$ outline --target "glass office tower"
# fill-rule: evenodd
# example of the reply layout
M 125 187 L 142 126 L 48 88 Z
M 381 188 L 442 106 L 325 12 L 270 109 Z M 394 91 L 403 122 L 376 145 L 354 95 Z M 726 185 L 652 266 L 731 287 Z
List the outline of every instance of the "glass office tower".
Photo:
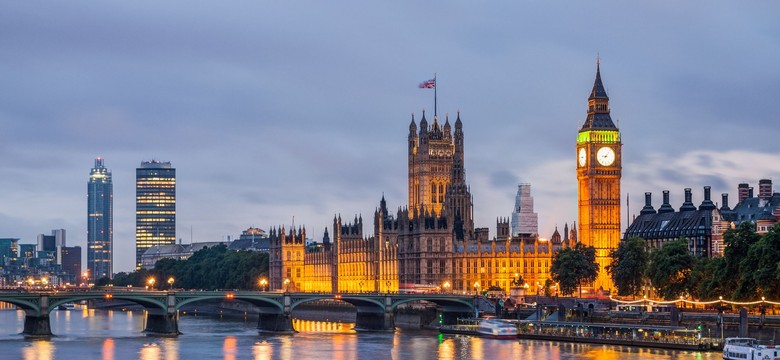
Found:
M 93 281 L 104 277 L 113 278 L 113 188 L 111 172 L 104 165 L 104 159 L 97 157 L 95 161 L 95 166 L 91 169 L 88 187 L 88 212 L 87 239 L 88 243 L 87 256 L 87 277 Z
M 141 255 L 149 248 L 156 245 L 175 245 L 176 233 L 176 186 L 175 171 L 170 162 L 162 162 L 155 160 L 141 162 L 141 167 L 136 169 L 136 269 L 141 269 Z

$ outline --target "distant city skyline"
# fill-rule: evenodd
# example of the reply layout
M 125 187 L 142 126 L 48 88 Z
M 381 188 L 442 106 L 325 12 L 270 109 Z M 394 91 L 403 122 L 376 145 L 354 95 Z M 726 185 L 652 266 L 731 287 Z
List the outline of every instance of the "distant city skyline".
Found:
M 736 200 L 737 184 L 780 177 L 780 155 L 773 140 L 780 136 L 775 102 L 780 95 L 780 31 L 778 3 L 744 5 L 726 1 L 673 3 L 518 3 L 482 4 L 441 2 L 401 4 L 237 3 L 230 8 L 196 1 L 183 12 L 180 5 L 141 1 L 121 5 L 78 1 L 64 4 L 7 3 L 0 14 L 0 69 L 4 90 L 0 103 L 0 238 L 18 238 L 27 245 L 49 229 L 68 229 L 70 244 L 87 248 L 84 177 L 95 157 L 103 157 L 110 166 L 114 185 L 114 272 L 133 270 L 135 242 L 135 169 L 143 159 L 166 159 L 177 167 L 177 236 L 185 242 L 225 240 L 252 226 L 267 230 L 271 226 L 305 225 L 309 236 L 318 240 L 335 213 L 346 217 L 372 214 L 383 193 L 391 210 L 408 204 L 405 141 L 411 114 L 433 114 L 433 90 L 417 88 L 436 73 L 439 118 L 461 112 L 466 132 L 466 180 L 474 197 L 475 225 L 495 231 L 496 218 L 510 216 L 519 183 L 531 183 L 541 237 L 577 219 L 576 135 L 586 117 L 585 99 L 592 86 L 597 56 L 624 144 L 621 228 L 641 209 L 646 190 L 660 200 L 661 190 L 669 190 L 673 207 L 683 203 L 683 189 L 711 186 L 715 201 L 726 191 Z M 702 202 L 701 191 L 693 191 L 694 203 Z

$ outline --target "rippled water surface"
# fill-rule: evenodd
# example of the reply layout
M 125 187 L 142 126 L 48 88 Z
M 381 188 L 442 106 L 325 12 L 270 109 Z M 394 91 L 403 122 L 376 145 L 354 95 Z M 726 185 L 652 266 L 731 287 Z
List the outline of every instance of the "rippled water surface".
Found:
M 625 347 L 517 340 L 495 340 L 465 336 L 441 335 L 434 331 L 413 331 L 403 330 L 392 333 L 357 333 L 351 330 L 351 324 L 296 321 L 295 326 L 300 332 L 294 335 L 264 335 L 257 332 L 255 322 L 199 316 L 183 316 L 180 321 L 181 336 L 174 338 L 147 337 L 142 333 L 144 317 L 142 312 L 102 311 L 88 310 L 60 311 L 56 310 L 51 313 L 51 329 L 57 336 L 47 340 L 26 340 L 19 334 L 23 328 L 24 312 L 4 309 L 0 314 L 0 359 L 78 359 L 136 359 L 153 360 L 198 359 L 397 359 L 668 359 L 719 359 L 721 354 L 629 348 Z

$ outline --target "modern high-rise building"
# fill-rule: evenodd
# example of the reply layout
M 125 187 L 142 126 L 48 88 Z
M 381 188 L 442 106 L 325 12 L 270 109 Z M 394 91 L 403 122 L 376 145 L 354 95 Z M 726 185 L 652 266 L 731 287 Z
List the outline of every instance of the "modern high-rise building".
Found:
M 521 234 L 538 234 L 538 214 L 534 212 L 533 198 L 530 193 L 531 191 L 531 185 L 526 183 L 524 184 L 519 184 L 514 210 L 512 214 L 512 218 L 511 227 L 512 231 L 511 235 L 514 236 Z
M 95 161 L 95 166 L 91 169 L 88 187 L 88 209 L 87 239 L 88 243 L 87 256 L 88 277 L 92 280 L 106 277 L 111 279 L 113 275 L 113 195 L 112 173 L 104 165 L 104 159 L 97 157 Z
M 56 229 L 52 231 L 52 235 L 38 234 L 37 239 L 38 258 L 39 258 L 48 265 L 62 265 L 61 251 L 62 247 L 66 246 L 66 233 L 65 229 Z
M 161 245 L 175 245 L 176 233 L 176 182 L 175 171 L 170 162 L 162 162 L 155 160 L 142 162 L 140 167 L 136 169 L 136 269 L 141 269 L 141 255 L 152 246 Z
M 596 261 L 599 266 L 599 274 L 593 285 L 594 290 L 600 289 L 609 290 L 614 287 L 606 268 L 611 262 L 610 251 L 617 248 L 620 238 L 621 200 L 622 152 L 621 133 L 612 120 L 610 114 L 609 100 L 602 81 L 598 64 L 596 78 L 588 102 L 588 110 L 586 120 L 578 134 L 576 145 L 576 159 L 578 186 L 578 217 L 580 242 L 587 246 L 593 246 L 596 251 Z

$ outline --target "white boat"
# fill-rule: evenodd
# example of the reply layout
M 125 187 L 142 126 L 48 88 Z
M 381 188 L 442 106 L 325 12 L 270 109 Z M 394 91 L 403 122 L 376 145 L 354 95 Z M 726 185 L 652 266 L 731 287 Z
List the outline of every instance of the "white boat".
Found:
M 724 344 L 722 357 L 726 360 L 780 360 L 780 350 L 773 345 L 760 345 L 755 338 L 736 337 L 732 338 L 726 338 Z
M 478 327 L 477 332 L 479 336 L 503 339 L 516 339 L 518 334 L 516 325 L 499 319 L 486 319 L 480 321 Z
M 71 303 L 66 303 L 58 306 L 58 310 L 76 310 L 76 308 L 75 304 Z

